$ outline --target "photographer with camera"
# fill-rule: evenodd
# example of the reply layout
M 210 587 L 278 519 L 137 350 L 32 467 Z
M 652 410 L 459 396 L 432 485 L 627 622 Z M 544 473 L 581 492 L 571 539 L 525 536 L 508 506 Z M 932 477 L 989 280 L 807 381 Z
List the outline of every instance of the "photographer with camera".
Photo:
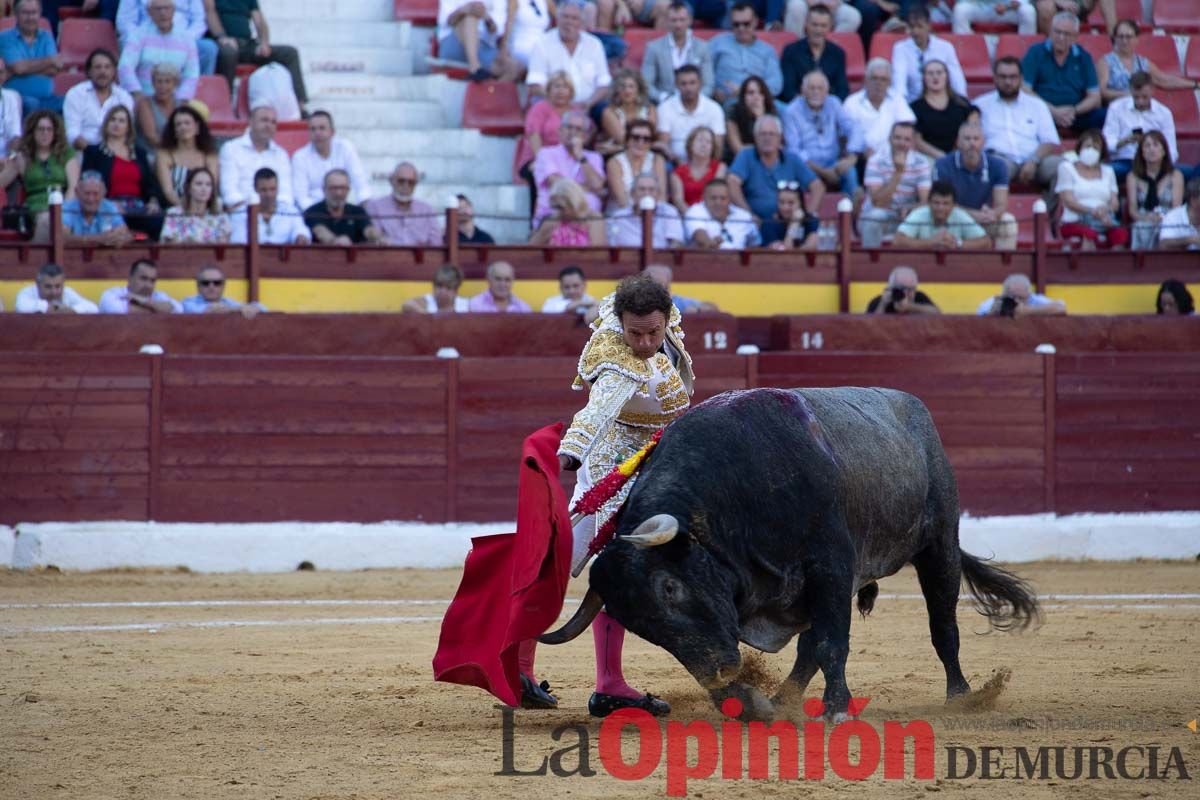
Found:
M 905 314 L 916 315 L 939 314 L 940 310 L 926 294 L 918 290 L 918 278 L 915 270 L 907 266 L 897 266 L 890 272 L 887 286 L 882 294 L 872 299 L 868 305 L 865 313 L 876 314 Z
M 1066 315 L 1067 310 L 1064 302 L 1051 299 L 1035 292 L 1028 277 L 1023 274 L 1017 273 L 1007 277 L 1003 282 L 1001 294 L 986 300 L 979 306 L 977 313 L 982 316 L 994 316 L 1019 317 L 1037 315 L 1053 316 Z

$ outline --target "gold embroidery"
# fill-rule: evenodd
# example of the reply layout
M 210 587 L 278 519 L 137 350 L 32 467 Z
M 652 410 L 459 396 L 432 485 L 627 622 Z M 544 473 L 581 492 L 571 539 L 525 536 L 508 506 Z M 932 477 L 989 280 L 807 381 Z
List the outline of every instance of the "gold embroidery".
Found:
M 646 361 L 638 358 L 624 341 L 620 333 L 608 330 L 601 330 L 594 333 L 585 347 L 578 364 L 578 373 L 585 381 L 594 382 L 602 370 L 612 370 L 628 378 L 644 382 L 652 377 L 652 370 Z
M 617 422 L 636 427 L 650 427 L 656 429 L 664 427 L 680 415 L 679 411 L 659 413 L 651 412 L 636 412 L 624 411 L 617 418 Z

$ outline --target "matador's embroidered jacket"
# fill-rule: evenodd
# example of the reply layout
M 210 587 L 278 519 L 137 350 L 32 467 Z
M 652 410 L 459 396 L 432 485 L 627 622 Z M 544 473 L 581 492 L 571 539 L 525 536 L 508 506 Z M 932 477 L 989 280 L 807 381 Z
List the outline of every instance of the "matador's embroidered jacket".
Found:
M 591 486 L 644 446 L 654 434 L 687 409 L 694 389 L 691 360 L 684 346 L 680 313 L 673 305 L 663 348 L 652 359 L 639 359 L 624 342 L 622 326 L 613 311 L 613 294 L 601 300 L 599 317 L 592 323 L 593 332 L 580 357 L 574 389 L 589 391 L 588 403 L 575 416 L 557 451 L 581 461 L 573 503 Z M 606 503 L 596 521 L 597 529 L 619 508 L 634 483 L 632 478 L 616 496 Z

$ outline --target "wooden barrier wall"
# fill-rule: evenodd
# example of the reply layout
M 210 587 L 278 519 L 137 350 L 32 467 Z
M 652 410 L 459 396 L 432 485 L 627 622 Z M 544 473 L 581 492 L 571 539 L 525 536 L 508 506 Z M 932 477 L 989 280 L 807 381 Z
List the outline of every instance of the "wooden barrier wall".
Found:
M 109 519 L 182 521 L 337 520 L 497 521 L 513 519 L 520 442 L 528 432 L 555 421 L 568 421 L 585 397 L 569 389 L 575 358 L 469 358 L 71 355 L 3 353 L 0 364 L 0 522 Z M 1031 353 L 768 353 L 750 357 L 698 354 L 698 398 L 749 386 L 880 385 L 912 391 L 929 405 L 957 474 L 963 508 L 975 514 L 1200 509 L 1200 360 L 1193 354 L 1036 355 Z

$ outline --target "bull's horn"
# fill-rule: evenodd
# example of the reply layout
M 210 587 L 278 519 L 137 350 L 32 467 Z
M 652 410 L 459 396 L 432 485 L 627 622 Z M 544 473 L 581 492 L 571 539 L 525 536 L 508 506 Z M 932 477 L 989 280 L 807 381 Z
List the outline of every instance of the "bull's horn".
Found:
M 678 520 L 669 514 L 658 514 L 648 519 L 639 525 L 633 533 L 621 537 L 641 548 L 662 545 L 670 541 L 677 535 L 679 524 Z
M 552 645 L 561 644 L 571 641 L 582 633 L 593 621 L 603 606 L 603 600 L 595 590 L 589 587 L 578 609 L 569 621 L 557 630 L 543 634 L 538 639 L 541 643 Z

